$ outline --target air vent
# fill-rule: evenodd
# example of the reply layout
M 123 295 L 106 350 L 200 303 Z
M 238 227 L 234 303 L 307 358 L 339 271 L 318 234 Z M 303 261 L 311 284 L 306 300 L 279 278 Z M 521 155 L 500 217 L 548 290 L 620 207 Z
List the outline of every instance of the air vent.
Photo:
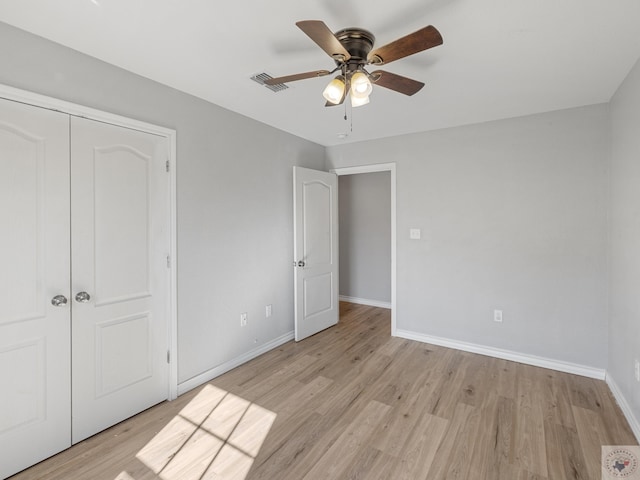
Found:
M 263 85 L 267 88 L 276 93 L 285 90 L 289 88 L 288 86 L 284 84 L 266 85 L 264 82 L 269 79 L 274 78 L 270 75 L 266 73 L 260 73 L 251 77 L 251 79 L 260 84 Z

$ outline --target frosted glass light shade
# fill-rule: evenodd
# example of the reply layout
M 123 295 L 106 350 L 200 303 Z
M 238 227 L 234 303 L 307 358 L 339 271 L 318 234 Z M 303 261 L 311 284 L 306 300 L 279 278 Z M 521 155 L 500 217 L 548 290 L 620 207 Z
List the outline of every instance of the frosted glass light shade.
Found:
M 369 101 L 369 96 L 363 97 L 361 98 L 355 97 L 352 95 L 350 95 L 351 103 L 352 107 L 357 107 L 368 104 L 370 100 Z
M 342 99 L 345 93 L 345 81 L 339 76 L 335 78 L 328 84 L 323 93 L 323 97 L 329 102 L 333 104 L 338 104 Z
M 372 85 L 367 75 L 362 72 L 357 72 L 352 75 L 351 80 L 351 87 L 350 92 L 352 97 L 360 98 L 364 98 L 369 96 L 372 91 Z

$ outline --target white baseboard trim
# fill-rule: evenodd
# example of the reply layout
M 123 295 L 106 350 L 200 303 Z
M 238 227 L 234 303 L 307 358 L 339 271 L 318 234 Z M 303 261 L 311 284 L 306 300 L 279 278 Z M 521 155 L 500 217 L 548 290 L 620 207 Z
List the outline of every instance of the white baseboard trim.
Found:
M 512 361 L 525 364 L 583 376 L 601 380 L 605 380 L 606 370 L 537 356 L 524 354 L 512 351 L 476 344 L 427 335 L 409 331 L 397 329 L 396 336 L 421 342 L 479 354 Z
M 351 303 L 383 308 L 389 309 L 393 308 L 390 302 L 382 302 L 374 300 L 365 299 L 354 297 L 339 295 L 339 300 Z
M 291 331 L 261 346 L 242 355 L 224 363 L 190 379 L 178 384 L 178 395 L 181 395 L 241 365 L 269 351 L 274 349 L 287 342 L 294 339 L 294 332 Z
M 640 443 L 640 421 L 635 416 L 627 401 L 614 380 L 608 373 L 606 376 L 606 382 L 627 420 L 638 442 Z

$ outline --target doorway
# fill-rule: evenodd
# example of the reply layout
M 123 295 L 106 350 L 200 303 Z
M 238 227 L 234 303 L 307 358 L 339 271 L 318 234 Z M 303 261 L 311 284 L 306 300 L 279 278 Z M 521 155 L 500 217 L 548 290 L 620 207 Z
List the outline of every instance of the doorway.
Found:
M 389 257 L 387 257 L 390 262 L 390 302 L 379 302 L 376 306 L 383 306 L 387 308 L 391 307 L 391 335 L 395 337 L 396 329 L 396 176 L 395 163 L 387 163 L 385 164 L 379 164 L 339 168 L 330 170 L 338 176 L 338 177 L 383 172 L 388 172 L 389 189 L 385 191 L 389 198 L 390 213 L 389 224 L 390 234 Z M 364 300 L 351 294 L 351 298 L 342 296 L 345 300 L 358 301 L 364 303 L 365 299 Z M 342 248 L 341 255 L 340 264 L 343 265 Z M 341 239 L 341 243 L 343 242 L 342 233 L 340 233 Z M 341 280 L 344 273 L 341 269 Z M 339 197 L 342 198 L 342 190 Z M 369 302 L 370 305 L 376 302 Z

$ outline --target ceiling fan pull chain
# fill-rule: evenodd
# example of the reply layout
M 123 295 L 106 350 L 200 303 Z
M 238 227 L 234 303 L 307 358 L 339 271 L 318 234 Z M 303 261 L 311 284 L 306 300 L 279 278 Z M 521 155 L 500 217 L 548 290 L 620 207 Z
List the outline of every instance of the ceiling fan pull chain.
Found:
M 353 107 L 351 107 L 350 125 L 350 135 L 353 131 Z

